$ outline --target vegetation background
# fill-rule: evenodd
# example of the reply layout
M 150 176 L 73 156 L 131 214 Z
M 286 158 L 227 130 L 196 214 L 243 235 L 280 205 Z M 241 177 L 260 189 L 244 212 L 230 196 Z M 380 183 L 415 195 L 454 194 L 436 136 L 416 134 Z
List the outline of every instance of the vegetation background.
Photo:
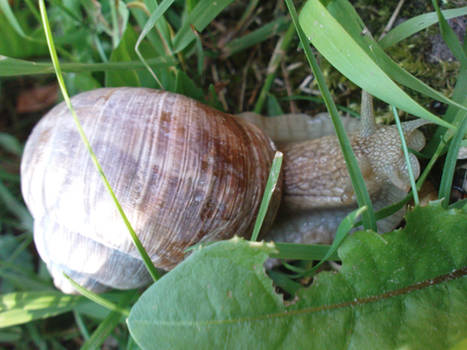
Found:
M 286 112 L 302 112 L 312 115 L 326 110 L 317 81 L 304 55 L 284 1 L 218 1 L 219 7 L 207 7 L 201 12 L 197 6 L 208 1 L 176 0 L 165 13 L 162 21 L 152 22 L 158 5 L 152 1 L 84 1 L 54 0 L 47 2 L 47 10 L 69 95 L 103 86 L 143 86 L 166 89 L 179 92 L 231 113 L 253 110 L 266 115 L 276 115 Z M 38 6 L 35 2 L 0 0 L 0 278 L 0 325 L 0 345 L 6 349 L 72 349 L 79 348 L 132 349 L 138 347 L 129 335 L 126 319 L 128 309 L 138 298 L 140 291 L 110 293 L 104 297 L 114 304 L 110 306 L 99 300 L 90 301 L 81 296 L 65 296 L 55 292 L 45 267 L 38 257 L 32 242 L 32 220 L 22 200 L 20 189 L 19 167 L 22 148 L 31 129 L 45 112 L 62 99 L 50 61 Z M 398 64 L 445 96 L 452 96 L 462 70 L 466 69 L 447 47 L 437 25 L 433 25 L 385 50 Z M 341 111 L 356 115 L 360 112 L 360 87 L 336 70 L 317 50 L 313 49 L 334 101 Z M 381 36 L 399 1 L 357 0 L 351 3 L 376 39 Z M 434 11 L 433 2 L 414 0 L 403 4 L 393 26 L 415 16 Z M 447 112 L 448 105 L 416 91 L 410 94 L 423 106 L 438 116 Z M 437 344 L 462 347 L 467 335 L 453 326 L 455 336 L 446 331 Z M 391 123 L 394 115 L 384 102 L 377 100 L 375 105 L 379 123 Z M 467 21 L 465 16 L 450 18 L 449 23 L 462 43 L 466 31 Z M 441 157 L 428 177 L 436 188 L 441 183 L 444 163 Z M 297 281 L 280 281 L 277 274 L 275 282 L 289 292 L 297 290 Z M 466 290 L 459 286 L 459 312 L 466 309 Z M 466 317 L 448 308 L 457 325 L 467 324 Z M 441 9 L 460 8 L 467 2 L 461 0 L 444 3 Z M 266 332 L 258 331 L 255 335 L 259 349 L 266 343 Z M 153 78 L 135 49 L 135 44 L 157 78 Z M 465 241 L 456 241 L 459 249 L 464 250 L 461 261 L 465 261 Z M 240 260 L 252 253 L 244 246 Z M 433 125 L 424 131 L 430 135 L 437 131 Z M 152 339 L 138 341 L 139 345 L 151 343 Z M 295 5 L 299 10 L 305 2 L 296 1 Z M 430 255 L 421 255 L 423 260 L 429 260 Z M 323 343 L 315 344 L 315 348 L 323 348 Z M 421 336 L 425 333 L 417 330 L 416 335 Z M 223 339 L 220 332 L 215 339 Z M 443 340 L 450 337 L 451 343 Z

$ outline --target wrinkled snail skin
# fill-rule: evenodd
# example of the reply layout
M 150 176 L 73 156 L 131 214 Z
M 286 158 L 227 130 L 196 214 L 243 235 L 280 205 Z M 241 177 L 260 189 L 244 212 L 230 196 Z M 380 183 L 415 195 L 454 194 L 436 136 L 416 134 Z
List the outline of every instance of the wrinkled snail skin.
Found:
M 284 152 L 283 180 L 279 181 L 266 221 L 271 224 L 281 202 L 280 214 L 266 239 L 307 243 L 330 241 L 338 223 L 356 205 L 352 187 L 340 149 L 326 116 L 322 115 L 313 122 L 306 115 L 290 115 L 277 118 L 272 122 L 250 113 L 237 117 L 217 111 L 184 96 L 146 88 L 103 88 L 79 94 L 72 99 L 73 105 L 100 163 L 128 218 L 156 267 L 170 270 L 185 257 L 185 249 L 199 242 L 226 239 L 236 234 L 246 236 L 250 234 L 263 193 L 276 147 Z M 150 278 L 123 222 L 80 138 L 66 106 L 62 103 L 54 108 L 37 124 L 26 144 L 21 166 L 22 190 L 25 201 L 34 218 L 34 238 L 39 254 L 46 263 L 58 288 L 67 293 L 75 292 L 63 272 L 88 289 L 99 292 L 109 288 L 134 288 L 150 283 Z M 408 181 L 396 127 L 379 127 L 371 134 L 359 135 L 360 123 L 344 121 L 351 133 L 350 140 L 376 208 L 381 208 L 403 197 L 407 191 Z M 409 145 L 417 150 L 423 147 L 424 137 L 416 128 L 421 124 L 408 122 L 404 128 Z M 396 226 L 402 216 L 400 212 L 378 223 L 384 232 Z M 309 141 L 304 140 L 315 137 L 317 128 L 329 136 Z M 418 177 L 418 162 L 414 156 L 412 161 Z
M 310 118 L 299 115 L 288 116 L 289 123 L 285 128 L 287 135 L 278 135 L 277 129 L 267 125 L 264 129 L 273 140 L 293 139 L 294 129 L 292 124 L 298 125 L 297 131 L 299 138 L 304 137 L 312 138 L 316 136 L 316 128 L 323 126 L 325 136 L 311 140 L 279 144 L 279 148 L 284 154 L 283 176 L 284 180 L 282 203 L 277 217 L 266 238 L 276 241 L 303 243 L 330 243 L 339 224 L 348 213 L 357 207 L 346 165 L 337 139 L 328 124 L 332 124 L 327 114 L 321 114 L 317 121 L 309 122 Z M 395 126 L 378 126 L 370 133 L 355 119 L 341 118 L 347 130 L 350 131 L 349 138 L 373 203 L 374 209 L 378 210 L 403 199 L 409 188 L 409 180 L 398 132 Z M 403 123 L 404 135 L 409 147 L 418 151 L 424 147 L 425 139 L 423 135 L 417 128 L 428 123 L 422 119 Z M 387 232 L 395 228 L 402 219 L 405 209 L 401 210 L 377 223 L 379 232 Z M 410 155 L 411 164 L 415 177 L 419 177 L 420 167 L 416 156 Z M 274 117 L 282 127 L 286 124 L 285 120 L 279 122 L 280 118 Z M 255 125 L 261 125 L 260 117 L 257 115 Z M 299 121 L 290 124 L 290 118 Z M 300 120 L 306 117 L 308 121 Z M 249 120 L 253 118 L 250 113 Z
M 226 239 L 234 235 L 250 234 L 262 196 L 275 150 L 272 142 L 257 128 L 181 95 L 141 88 L 97 89 L 77 95 L 72 100 L 73 105 L 100 163 L 128 218 L 156 266 L 163 269 L 170 269 L 183 259 L 185 249 L 201 241 Z M 125 289 L 138 287 L 148 283 L 150 279 L 126 228 L 80 138 L 66 106 L 62 103 L 50 111 L 36 126 L 26 144 L 21 166 L 23 197 L 35 220 L 34 239 L 39 253 L 53 275 L 55 284 L 65 292 L 72 292 L 73 288 L 63 276 L 62 271 L 89 289 L 99 292 L 109 287 Z

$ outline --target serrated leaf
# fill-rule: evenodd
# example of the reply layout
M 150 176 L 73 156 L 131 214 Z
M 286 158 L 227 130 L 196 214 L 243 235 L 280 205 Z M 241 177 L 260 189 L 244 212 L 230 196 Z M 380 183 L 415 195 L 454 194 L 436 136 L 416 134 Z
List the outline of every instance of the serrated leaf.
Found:
M 198 251 L 148 289 L 134 306 L 128 320 L 129 329 L 136 342 L 144 349 L 156 348 L 164 349 L 205 348 L 244 349 L 444 349 L 460 345 L 467 336 L 467 211 L 445 210 L 437 203 L 423 208 L 418 207 L 408 214 L 406 228 L 383 235 L 361 231 L 347 238 L 339 250 L 343 265 L 339 272 L 321 272 L 315 278 L 311 287 L 302 289 L 291 305 L 286 305 L 275 291 L 262 266 L 267 256 L 274 251 L 274 244 L 254 244 L 237 238 L 208 246 Z

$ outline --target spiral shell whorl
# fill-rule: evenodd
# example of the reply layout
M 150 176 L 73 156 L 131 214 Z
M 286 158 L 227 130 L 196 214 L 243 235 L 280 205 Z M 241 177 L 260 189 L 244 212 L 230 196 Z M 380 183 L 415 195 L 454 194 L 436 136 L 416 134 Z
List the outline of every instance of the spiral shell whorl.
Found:
M 221 239 L 237 234 L 246 235 L 252 227 L 267 178 L 274 151 L 273 143 L 255 127 L 180 95 L 144 88 L 106 88 L 83 93 L 74 97 L 72 103 L 101 165 L 134 229 L 157 267 L 170 269 L 183 259 L 185 249 L 199 241 Z M 91 278 L 102 284 L 118 288 L 133 288 L 145 283 L 148 278 L 131 238 L 85 148 L 80 139 L 66 106 L 62 103 L 49 112 L 35 128 L 27 143 L 22 164 L 22 189 L 25 200 L 35 220 L 35 239 L 40 255 L 53 270 L 83 271 L 83 276 L 76 275 L 77 279 Z M 128 268 L 135 281 L 130 281 L 128 275 L 110 280 L 101 273 L 120 274 L 122 262 L 115 260 L 125 255 L 135 264 Z M 89 250 L 78 249 L 79 244 L 92 246 Z M 56 272 L 57 285 L 60 277 Z M 97 265 L 99 259 L 105 262 Z

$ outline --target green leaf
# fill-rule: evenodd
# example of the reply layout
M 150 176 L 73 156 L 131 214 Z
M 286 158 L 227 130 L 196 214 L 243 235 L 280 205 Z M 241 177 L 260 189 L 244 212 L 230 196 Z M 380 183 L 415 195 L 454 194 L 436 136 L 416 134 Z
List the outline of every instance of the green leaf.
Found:
M 339 272 L 322 272 L 316 275 L 311 286 L 298 291 L 297 296 L 291 303 L 284 303 L 281 296 L 276 294 L 271 281 L 264 273 L 263 264 L 269 254 L 274 253 L 274 245 L 248 242 L 237 238 L 211 245 L 197 251 L 148 289 L 134 306 L 128 320 L 129 331 L 142 349 L 222 348 L 237 349 L 383 349 L 447 349 L 457 345 L 467 338 L 467 218 L 467 211 L 442 209 L 438 202 L 426 207 L 418 207 L 407 214 L 407 227 L 382 236 L 366 230 L 358 232 L 346 239 L 338 251 L 343 264 Z
M 451 125 L 425 109 L 414 100 L 395 83 L 402 84 L 421 93 L 443 102 L 451 104 L 463 109 L 467 108 L 446 97 L 422 82 L 403 69 L 388 57 L 364 27 L 362 22 L 351 5 L 345 0 L 335 0 L 327 1 L 325 6 L 319 0 L 306 2 L 300 16 L 300 23 L 311 42 L 331 64 L 349 79 L 374 96 L 405 111 L 443 126 L 453 128 Z
M 69 311 L 80 304 L 87 301 L 83 297 L 74 295 L 67 295 L 54 291 L 45 291 L 43 292 L 19 292 L 0 295 L 0 328 L 29 322 L 33 320 L 41 319 L 64 313 Z

